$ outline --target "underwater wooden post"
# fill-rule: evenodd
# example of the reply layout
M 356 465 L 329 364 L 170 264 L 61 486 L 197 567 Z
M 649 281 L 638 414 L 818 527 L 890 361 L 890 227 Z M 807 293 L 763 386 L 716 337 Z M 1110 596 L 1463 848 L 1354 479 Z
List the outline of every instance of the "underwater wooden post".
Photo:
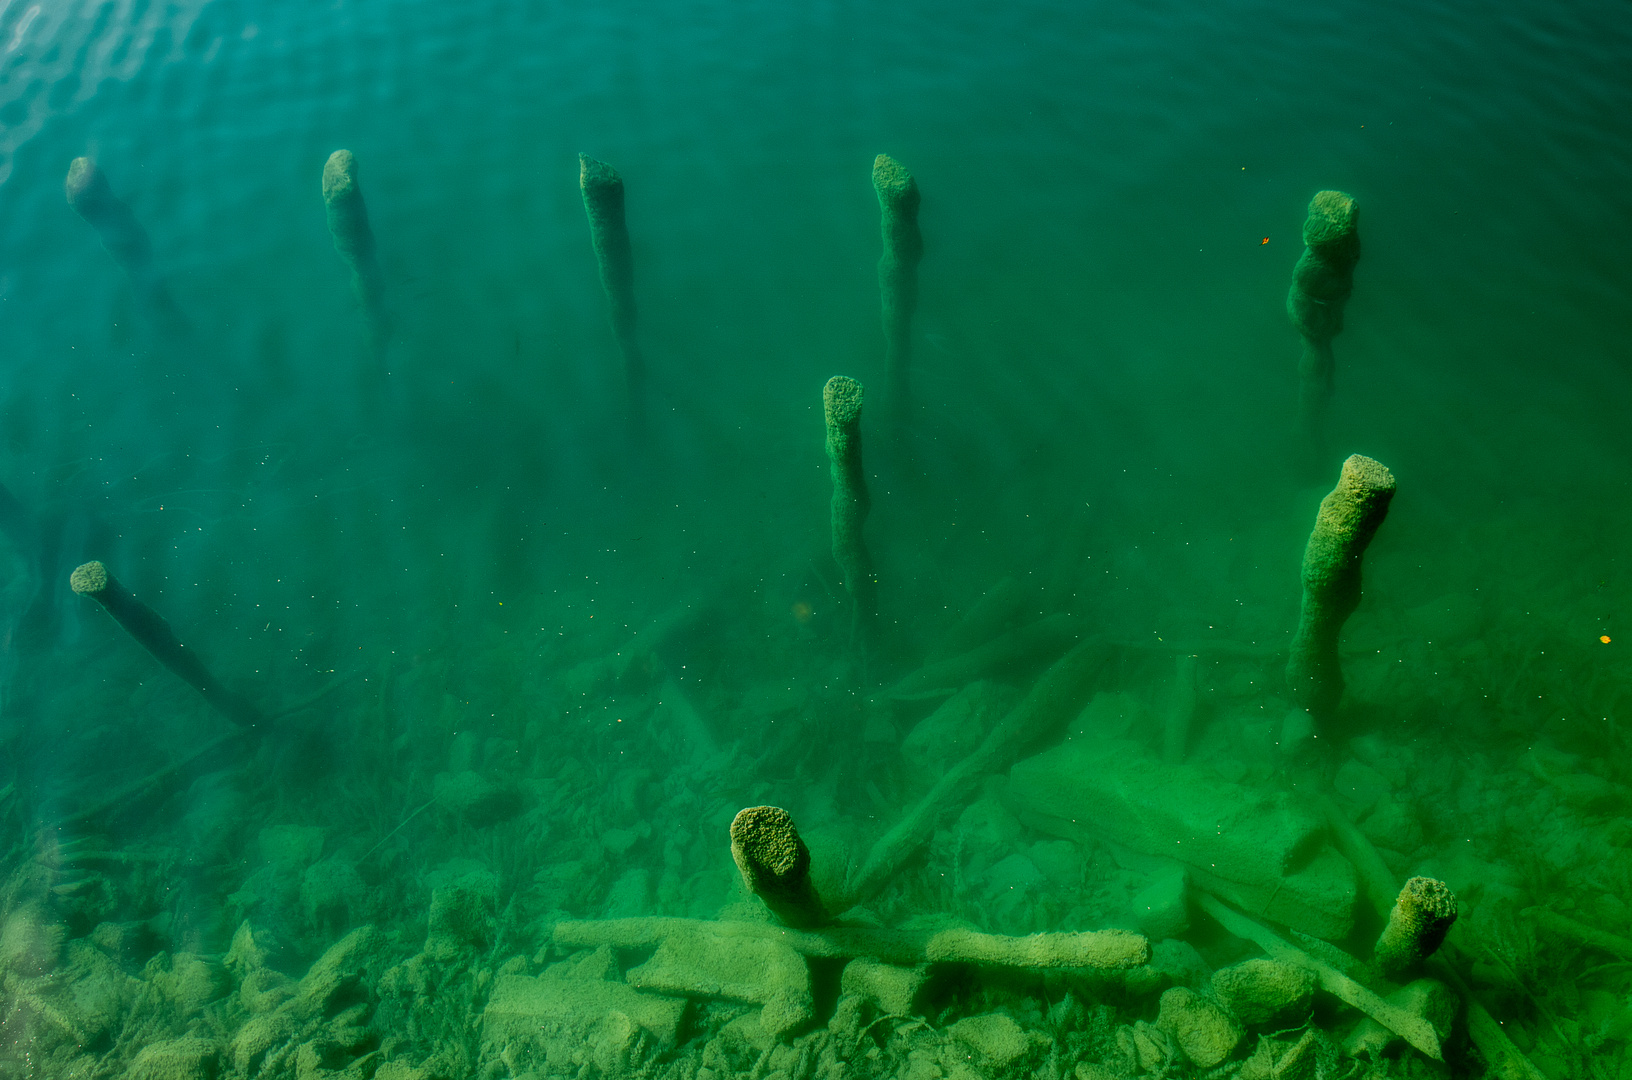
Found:
M 917 219 L 921 198 L 916 181 L 901 164 L 886 154 L 878 154 L 873 165 L 872 177 L 881 212 L 882 253 L 878 265 L 882 318 L 886 347 L 886 407 L 896 424 L 905 419 L 910 402 L 911 321 L 917 305 L 918 287 L 918 265 L 922 257 L 922 238 Z
M 863 526 L 871 508 L 863 464 L 859 423 L 863 404 L 863 386 L 847 376 L 834 376 L 824 385 L 823 396 L 827 454 L 830 460 L 832 483 L 830 509 L 832 550 L 852 603 L 852 644 L 866 646 L 877 613 L 876 584 L 871 560 L 863 534 Z
M 363 308 L 375 348 L 381 347 L 389 334 L 384 308 L 383 277 L 377 260 L 375 239 L 369 224 L 366 207 L 359 183 L 357 161 L 350 150 L 340 149 L 332 153 L 326 161 L 322 175 L 322 191 L 326 207 L 327 224 L 336 250 L 351 270 L 353 290 Z
M 162 292 L 162 288 L 153 271 L 151 240 L 127 204 L 113 193 L 104 173 L 90 157 L 82 156 L 72 159 L 65 182 L 66 201 L 97 233 L 106 251 L 149 300 Z
M 1375 1020 L 1435 1061 L 1444 1061 L 1439 1036 L 1428 1020 L 1387 1001 L 1365 986 L 1336 968 L 1287 942 L 1268 928 L 1234 910 L 1207 892 L 1198 892 L 1195 899 L 1201 908 L 1231 934 L 1259 945 L 1271 958 L 1313 973 L 1320 987 Z
M 639 408 L 645 371 L 643 359 L 636 336 L 636 309 L 633 287 L 633 257 L 625 216 L 625 192 L 623 180 L 612 166 L 580 153 L 580 185 L 601 281 L 608 300 L 611 323 L 623 356 L 626 381 L 632 410 Z
M 1337 647 L 1343 625 L 1360 601 L 1362 556 L 1388 512 L 1396 485 L 1392 473 L 1378 461 L 1356 454 L 1343 463 L 1337 486 L 1323 499 L 1302 562 L 1303 594 L 1298 628 L 1290 648 L 1286 679 L 1295 702 L 1318 721 L 1329 717 L 1339 703 L 1344 685 Z
M 1374 957 L 1381 972 L 1388 978 L 1397 981 L 1414 974 L 1439 948 L 1458 916 L 1458 902 L 1450 888 L 1442 881 L 1420 876 L 1412 878 L 1405 883 L 1389 913 L 1387 923 L 1375 947 Z
M 261 723 L 262 715 L 254 705 L 226 688 L 211 674 L 196 654 L 184 646 L 168 623 L 115 579 L 100 561 L 91 561 L 80 566 L 71 573 L 70 586 L 75 593 L 95 600 L 134 638 L 167 669 L 197 690 L 209 704 L 235 722 L 251 726 Z
M 1296 264 L 1286 304 L 1289 318 L 1305 340 L 1300 364 L 1300 422 L 1307 437 L 1318 438 L 1333 391 L 1335 367 L 1331 341 L 1342 330 L 1344 306 L 1352 291 L 1354 269 L 1359 257 L 1358 208 L 1354 198 L 1340 191 L 1324 190 L 1311 199 L 1303 229 L 1305 249 Z
M 1176 657 L 1173 690 L 1164 718 L 1162 756 L 1164 763 L 1174 765 L 1181 764 L 1185 757 L 1198 701 L 1196 684 L 1198 659 L 1194 653 L 1182 652 Z
M 1480 1002 L 1447 955 L 1456 953 L 1455 946 L 1447 943 L 1432 961 L 1434 973 L 1442 978 L 1460 993 L 1466 1005 L 1469 1036 L 1491 1067 L 1491 1075 L 1503 1080 L 1543 1080 L 1543 1076 L 1510 1039 L 1503 1027 Z M 1392 917 L 1398 880 L 1387 867 L 1371 842 L 1328 797 L 1322 796 L 1317 800 L 1330 825 L 1333 843 L 1357 870 L 1366 896 L 1375 911 L 1386 920 Z M 1466 963 L 1466 957 L 1457 959 L 1458 966 Z M 1627 958 L 1632 960 L 1632 949 L 1627 949 Z
M 800 929 L 818 926 L 826 920 L 826 913 L 810 878 L 810 853 L 786 810 L 770 806 L 757 806 L 740 810 L 730 825 L 731 852 L 746 887 L 756 896 L 787 926 Z

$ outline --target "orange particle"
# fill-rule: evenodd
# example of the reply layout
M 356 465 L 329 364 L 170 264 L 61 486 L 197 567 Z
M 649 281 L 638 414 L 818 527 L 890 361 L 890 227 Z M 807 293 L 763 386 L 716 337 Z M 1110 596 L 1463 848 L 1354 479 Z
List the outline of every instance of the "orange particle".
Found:
M 1607 635 L 1601 635 L 1599 639 L 1601 643 L 1608 644 L 1611 642 L 1611 638 Z
M 1269 237 L 1264 237 L 1261 242 L 1261 246 L 1269 243 Z

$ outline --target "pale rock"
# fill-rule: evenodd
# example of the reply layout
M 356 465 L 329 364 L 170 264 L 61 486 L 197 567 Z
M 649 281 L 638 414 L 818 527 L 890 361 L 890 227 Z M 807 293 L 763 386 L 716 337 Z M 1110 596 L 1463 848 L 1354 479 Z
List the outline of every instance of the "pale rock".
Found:
M 650 871 L 643 867 L 636 867 L 625 871 L 613 884 L 608 894 L 604 917 L 609 919 L 641 916 L 652 914 L 652 885 Z
M 145 965 L 143 976 L 162 997 L 169 1002 L 181 1017 L 190 1017 L 227 992 L 228 982 L 225 970 L 215 958 L 185 953 L 170 954 L 161 952 Z
M 1409 806 L 1391 798 L 1384 797 L 1378 801 L 1373 811 L 1360 825 L 1361 831 L 1377 846 L 1408 854 L 1423 845 L 1424 832 L 1421 822 Z
M 287 870 L 301 871 L 318 860 L 321 856 L 326 830 L 315 826 L 279 825 L 261 829 L 258 838 L 262 861 Z
M 1082 888 L 1085 861 L 1077 844 L 1066 840 L 1043 840 L 1032 845 L 1027 852 L 1029 859 L 1045 876 L 1051 886 L 1064 891 Z
M 1380 799 L 1389 795 L 1393 786 L 1386 777 L 1375 769 L 1351 757 L 1338 769 L 1333 781 L 1333 791 L 1337 798 L 1354 817 L 1368 812 Z
M 275 1013 L 253 1016 L 239 1027 L 233 1038 L 229 1051 L 235 1073 L 244 1076 L 255 1076 L 270 1052 L 288 1042 L 296 1033 L 293 1020 L 285 1014 Z
M 496 782 L 472 770 L 437 774 L 433 781 L 433 794 L 438 804 L 473 827 L 482 828 L 512 819 L 522 811 L 525 803 L 520 791 L 507 783 Z
M 994 1071 L 1003 1071 L 1020 1065 L 1035 1051 L 1047 1046 L 1046 1037 L 1028 1033 L 1010 1017 L 1000 1013 L 990 1013 L 961 1019 L 951 1026 L 949 1032 L 953 1039 L 967 1049 L 977 1066 Z
M 202 1038 L 190 1037 L 152 1043 L 143 1048 L 133 1061 L 125 1080 L 214 1080 L 218 1070 L 220 1051 L 215 1043 Z
M 871 1002 L 884 1014 L 906 1016 L 918 1012 L 919 997 L 927 982 L 927 965 L 908 967 L 884 963 L 870 958 L 863 957 L 852 960 L 845 966 L 841 978 L 841 994 L 856 996 Z
M 451 960 L 465 950 L 484 947 L 491 943 L 495 930 L 499 884 L 497 875 L 483 869 L 470 872 L 433 890 L 428 917 L 428 931 L 424 951 L 435 960 Z
M 1248 1028 L 1293 1028 L 1307 1019 L 1313 998 L 1316 977 L 1307 970 L 1268 958 L 1254 958 L 1219 970 L 1213 974 L 1212 988 L 1219 1000 Z
M 41 904 L 25 904 L 9 914 L 0 926 L 0 972 L 29 977 L 46 975 L 58 967 L 67 933 L 66 927 L 52 917 Z
M 332 857 L 313 864 L 303 873 L 300 891 L 301 906 L 309 925 L 326 936 L 346 930 L 364 912 L 367 887 L 354 865 L 348 860 Z
M 1177 938 L 1189 928 L 1186 873 L 1183 867 L 1176 864 L 1158 874 L 1132 898 L 1130 906 L 1134 927 L 1153 941 Z
M 1200 1068 L 1211 1069 L 1223 1063 L 1232 1055 L 1244 1036 L 1236 1022 L 1221 1006 L 1185 987 L 1174 987 L 1164 992 L 1160 1000 L 1156 1027 L 1168 1035 L 1181 1051 Z

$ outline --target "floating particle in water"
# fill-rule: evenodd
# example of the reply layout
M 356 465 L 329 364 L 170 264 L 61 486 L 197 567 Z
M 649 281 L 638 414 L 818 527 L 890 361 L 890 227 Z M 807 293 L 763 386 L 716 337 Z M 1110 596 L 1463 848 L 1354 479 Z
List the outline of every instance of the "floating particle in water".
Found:
M 811 605 L 804 601 L 797 601 L 791 607 L 791 614 L 798 623 L 803 624 L 808 623 L 813 615 L 813 609 Z
M 1605 644 L 1609 644 L 1611 640 L 1610 636 L 1606 635 L 1601 635 L 1599 639 L 1601 643 Z

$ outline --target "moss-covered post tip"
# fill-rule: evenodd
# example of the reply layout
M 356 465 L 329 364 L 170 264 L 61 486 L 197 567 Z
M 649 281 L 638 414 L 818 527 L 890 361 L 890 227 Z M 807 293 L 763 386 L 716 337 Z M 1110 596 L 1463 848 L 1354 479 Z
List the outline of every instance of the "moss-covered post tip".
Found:
M 1401 890 L 1375 949 L 1375 958 L 1384 975 L 1395 980 L 1411 975 L 1440 947 L 1459 914 L 1458 900 L 1445 881 L 1419 876 L 1407 881 Z
M 93 198 L 107 190 L 107 180 L 92 158 L 85 156 L 78 156 L 71 161 L 65 182 L 65 192 L 68 203 L 77 210 L 84 199 Z
M 832 376 L 823 387 L 824 418 L 829 426 L 844 429 L 858 421 L 862 410 L 864 391 L 862 384 L 849 376 Z
M 109 574 L 103 562 L 93 560 L 77 567 L 70 575 L 70 587 L 75 594 L 95 597 L 105 591 L 109 583 Z
M 322 176 L 322 190 L 326 203 L 349 197 L 358 189 L 356 156 L 348 149 L 343 148 L 332 152 L 325 163 Z
M 730 826 L 731 852 L 746 887 L 755 895 L 784 923 L 795 928 L 814 927 L 825 921 L 825 911 L 810 879 L 810 854 L 787 811 L 775 806 L 755 806 L 739 811 Z

